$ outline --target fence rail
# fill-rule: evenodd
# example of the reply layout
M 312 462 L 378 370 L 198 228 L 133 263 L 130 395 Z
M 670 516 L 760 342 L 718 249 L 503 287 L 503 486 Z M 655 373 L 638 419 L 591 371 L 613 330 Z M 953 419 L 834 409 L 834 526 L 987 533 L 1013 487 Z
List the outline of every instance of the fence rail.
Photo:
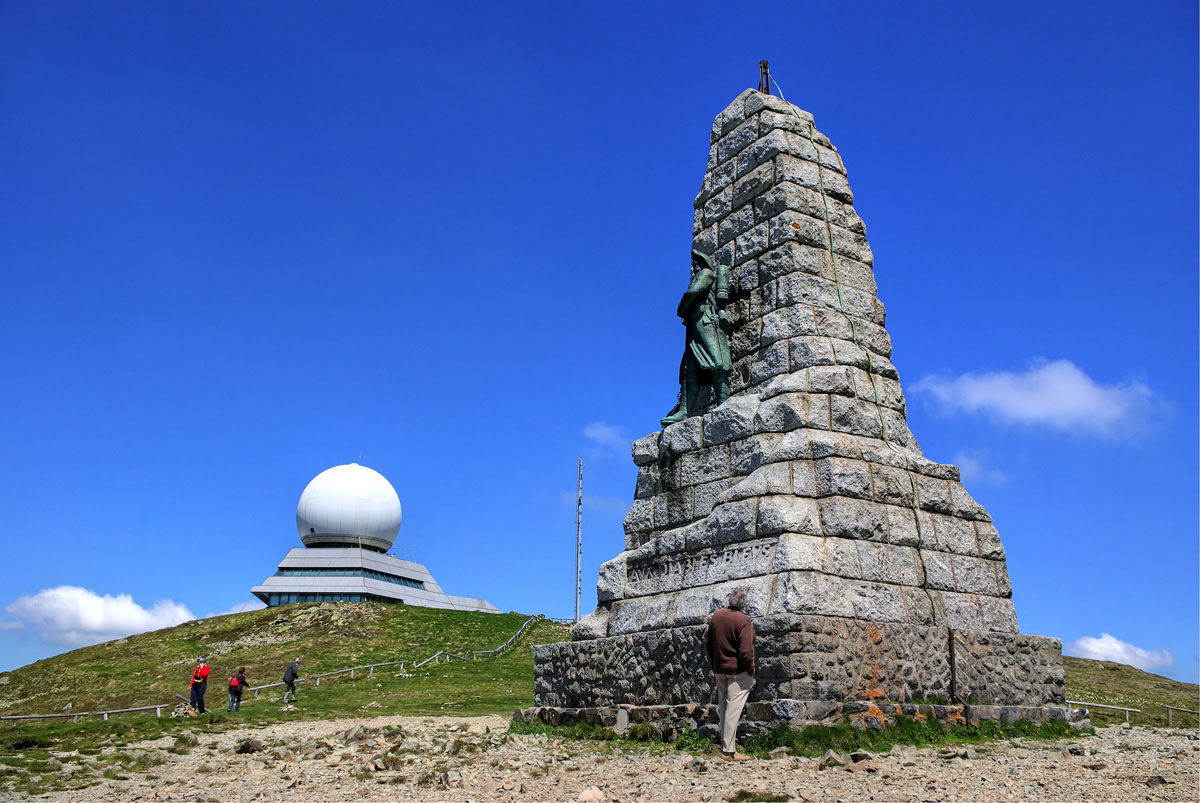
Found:
M 416 664 L 412 659 L 363 665 L 297 678 L 296 683 L 313 680 L 318 687 L 322 679 L 347 674 L 354 680 L 357 671 L 366 670 L 372 676 L 376 668 L 398 666 L 402 671 L 405 663 L 416 669 L 431 663 L 440 664 L 442 659 L 464 661 L 477 660 L 479 656 L 496 657 L 514 645 L 536 622 L 546 619 L 542 614 L 530 616 L 513 635 L 499 647 L 489 650 L 477 650 L 467 651 L 467 658 L 442 650 Z M 128 713 L 154 710 L 158 718 L 163 708 L 174 708 L 175 703 L 164 704 L 90 712 L 80 712 L 26 715 L 0 715 L 0 720 L 12 721 L 14 728 L 17 720 L 63 718 L 71 718 L 77 722 L 80 717 L 101 716 L 107 722 L 109 714 Z M 260 690 L 286 686 L 282 681 L 258 686 L 247 687 L 246 691 L 253 691 L 256 699 Z
M 1173 712 L 1177 711 L 1200 716 L 1200 711 L 1193 710 L 1184 708 L 1160 704 L 1162 708 L 1167 709 L 1168 723 L 1168 727 L 1173 726 Z
M 1140 709 L 1108 705 L 1081 701 L 1065 700 L 1069 712 L 1072 705 L 1076 705 L 1086 707 L 1102 708 L 1107 709 L 1125 711 L 1125 721 L 1129 723 L 1130 717 L 1130 713 L 1141 713 Z

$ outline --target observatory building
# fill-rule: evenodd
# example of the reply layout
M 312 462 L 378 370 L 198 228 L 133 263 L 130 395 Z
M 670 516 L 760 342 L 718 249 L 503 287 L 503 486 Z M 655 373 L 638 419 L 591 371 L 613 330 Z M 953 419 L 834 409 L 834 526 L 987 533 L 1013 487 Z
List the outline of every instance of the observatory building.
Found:
M 370 468 L 353 463 L 330 468 L 317 475 L 302 492 L 296 511 L 297 528 L 304 547 L 293 549 L 283 558 L 274 575 L 252 589 L 252 593 L 268 606 L 313 601 L 366 601 L 396 603 L 436 608 L 497 613 L 498 609 L 484 600 L 446 595 L 425 566 L 389 554 L 401 524 L 402 508 L 396 492 L 387 479 Z

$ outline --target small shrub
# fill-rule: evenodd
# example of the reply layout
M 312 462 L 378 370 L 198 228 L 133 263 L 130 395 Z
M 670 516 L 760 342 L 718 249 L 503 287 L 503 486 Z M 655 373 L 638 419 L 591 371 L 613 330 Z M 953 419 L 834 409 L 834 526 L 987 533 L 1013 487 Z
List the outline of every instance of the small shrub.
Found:
M 705 753 L 710 751 L 714 748 L 714 744 L 712 740 L 701 736 L 695 728 L 691 726 L 687 726 L 684 730 L 680 732 L 676 739 L 675 744 L 676 749 L 694 753 Z
M 661 735 L 657 728 L 652 724 L 648 722 L 634 724 L 627 732 L 627 738 L 633 741 L 642 742 L 656 742 L 661 740 Z
M 765 793 L 750 792 L 744 789 L 742 789 L 727 799 L 731 803 L 785 803 L 791 799 L 789 795 L 776 795 Z

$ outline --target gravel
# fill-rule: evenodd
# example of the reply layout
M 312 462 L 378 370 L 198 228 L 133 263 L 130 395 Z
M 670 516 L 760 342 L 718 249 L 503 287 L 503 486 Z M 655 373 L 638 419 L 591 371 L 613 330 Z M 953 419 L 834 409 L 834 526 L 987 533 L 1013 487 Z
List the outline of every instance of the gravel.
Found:
M 714 756 L 698 757 L 661 746 L 624 748 L 607 743 L 556 740 L 540 735 L 507 735 L 508 720 L 501 717 L 453 718 L 380 717 L 366 720 L 285 723 L 200 736 L 198 745 L 183 755 L 165 752 L 176 743 L 171 736 L 122 748 L 162 755 L 165 764 L 127 773 L 128 780 L 106 780 L 85 790 L 44 795 L 48 800 L 252 800 L 319 801 L 341 800 L 642 801 L 723 801 L 739 792 L 788 796 L 797 801 L 928 801 L 1199 800 L 1200 740 L 1196 731 L 1115 727 L 1099 729 L 1097 735 L 1055 741 L 1015 740 L 966 747 L 894 748 L 890 753 L 812 758 L 787 757 L 728 764 Z

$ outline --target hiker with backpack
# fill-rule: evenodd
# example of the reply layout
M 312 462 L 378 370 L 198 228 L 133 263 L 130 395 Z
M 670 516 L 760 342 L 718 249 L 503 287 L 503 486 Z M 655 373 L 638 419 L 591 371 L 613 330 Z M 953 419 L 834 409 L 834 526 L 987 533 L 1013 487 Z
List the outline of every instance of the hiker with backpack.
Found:
M 243 692 L 247 685 L 245 674 L 245 667 L 239 667 L 235 676 L 230 679 L 229 686 L 229 691 L 230 699 L 228 711 L 240 711 L 240 704 Z
M 283 698 L 283 703 L 288 704 L 289 694 L 293 703 L 296 699 L 296 682 L 299 676 L 299 669 L 300 659 L 298 656 L 286 669 L 283 679 L 286 689 Z
M 200 714 L 206 713 L 204 702 L 204 697 L 207 685 L 207 679 L 211 670 L 204 657 L 202 656 L 197 659 L 197 664 L 193 671 L 192 679 L 190 685 L 190 706 Z

